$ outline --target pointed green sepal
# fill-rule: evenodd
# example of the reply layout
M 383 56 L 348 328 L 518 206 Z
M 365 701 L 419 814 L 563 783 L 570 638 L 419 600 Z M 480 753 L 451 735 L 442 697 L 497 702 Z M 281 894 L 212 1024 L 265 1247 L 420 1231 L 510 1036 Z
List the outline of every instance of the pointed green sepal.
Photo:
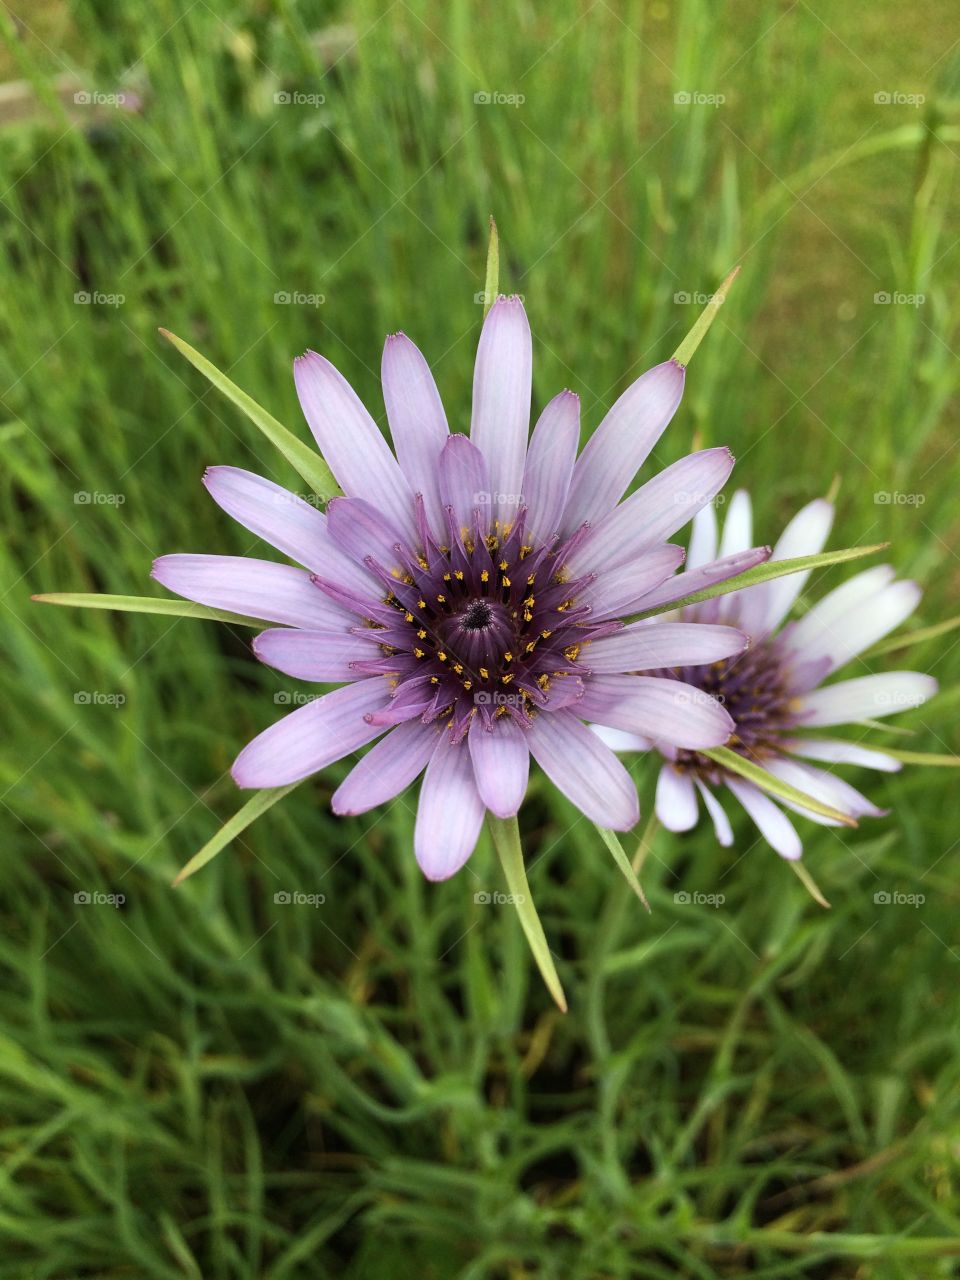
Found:
M 263 628 L 264 621 L 184 600 L 90 593 L 44 593 L 31 596 L 35 602 L 71 607 L 139 613 L 211 620 L 238 625 Z
M 256 792 L 184 866 L 171 884 L 176 887 L 203 867 L 265 812 L 300 785 L 300 781 L 281 787 L 265 789 Z
M 881 543 L 867 546 L 850 548 L 776 561 L 769 560 L 730 578 L 677 599 L 631 615 L 632 619 L 636 621 L 666 613 L 795 573 L 814 570 L 872 555 L 886 548 L 890 543 Z
M 484 318 L 498 296 L 499 284 L 499 239 L 497 227 L 492 214 L 489 220 L 489 237 L 486 264 L 484 291 Z
M 488 812 L 487 818 L 492 838 L 502 866 L 509 891 L 514 900 L 522 928 L 544 981 L 552 997 L 562 1012 L 567 1012 L 567 1003 L 539 917 L 534 904 L 525 872 L 517 818 L 500 819 Z
M 318 452 L 304 443 L 237 386 L 213 364 L 187 343 L 162 327 L 159 332 L 214 386 L 246 415 L 261 432 L 282 454 L 316 495 L 325 500 L 337 495 L 340 491 L 332 473 Z
M 851 827 L 859 825 L 852 817 L 820 801 L 776 777 L 726 746 L 702 750 L 700 754 L 705 755 L 723 768 L 752 782 L 770 795 Z
M 740 270 L 738 265 L 728 275 L 711 298 L 685 338 L 673 355 L 672 360 L 685 369 L 716 318 L 720 308 L 725 301 L 729 289 Z
M 649 913 L 651 909 L 636 873 L 628 858 L 616 833 L 611 830 L 596 826 L 598 833 L 613 856 L 614 860 L 630 887 Z

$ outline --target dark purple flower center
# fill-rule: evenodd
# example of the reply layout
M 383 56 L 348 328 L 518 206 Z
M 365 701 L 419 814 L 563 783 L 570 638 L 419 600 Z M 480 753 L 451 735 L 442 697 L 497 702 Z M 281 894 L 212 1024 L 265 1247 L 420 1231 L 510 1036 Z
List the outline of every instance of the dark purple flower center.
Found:
M 740 654 L 704 666 L 679 668 L 657 671 L 649 674 L 677 679 L 702 690 L 721 703 L 734 721 L 735 731 L 727 746 L 757 763 L 780 752 L 779 736 L 795 727 L 796 717 L 793 707 L 794 691 L 791 670 L 774 639 L 761 641 Z M 716 781 L 719 773 L 717 765 L 699 752 L 682 749 L 677 751 L 676 766 Z
M 464 526 L 447 508 L 448 542 L 438 545 L 420 519 L 421 545 L 414 553 L 399 545 L 402 568 L 383 566 L 371 557 L 365 562 L 388 588 L 381 607 L 366 622 L 377 629 L 383 657 L 375 661 L 352 663 L 357 672 L 387 674 L 395 679 L 394 697 L 386 715 L 390 720 L 449 717 L 454 735 L 465 733 L 478 713 L 487 722 L 498 716 L 511 715 L 519 724 L 528 724 L 536 710 L 554 710 L 576 701 L 583 691 L 582 678 L 589 669 L 578 660 L 583 644 L 619 628 L 619 622 L 591 622 L 591 609 L 577 598 L 596 575 L 569 580 L 564 566 L 587 527 L 560 546 L 556 538 L 539 546 L 524 539 L 525 509 L 521 508 L 515 523 L 485 533 L 478 512 L 473 512 L 472 527 Z

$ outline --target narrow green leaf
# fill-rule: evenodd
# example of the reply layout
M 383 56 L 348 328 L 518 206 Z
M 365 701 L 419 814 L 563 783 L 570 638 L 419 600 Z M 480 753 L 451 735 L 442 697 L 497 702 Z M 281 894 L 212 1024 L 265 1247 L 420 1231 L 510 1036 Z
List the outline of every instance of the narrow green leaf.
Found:
M 715 319 L 726 298 L 729 289 L 740 270 L 738 265 L 728 275 L 713 295 L 685 338 L 671 358 L 683 367 L 687 366 Z
M 700 754 L 707 756 L 720 766 L 749 780 L 766 792 L 783 800 L 802 807 L 851 827 L 858 825 L 854 819 L 792 786 L 727 747 L 719 747 L 707 750 L 702 750 Z
M 831 904 L 825 897 L 811 874 L 802 861 L 794 860 L 787 860 L 790 868 L 797 876 L 812 898 L 822 907 L 830 910 Z
M 649 913 L 650 907 L 636 873 L 622 846 L 618 837 L 614 831 L 596 825 L 596 829 L 613 856 L 617 866 L 624 876 L 631 888 Z
M 890 543 L 883 543 L 866 546 L 844 549 L 760 564 L 736 576 L 673 601 L 640 612 L 632 616 L 633 620 L 639 620 L 669 612 L 752 586 L 795 573 L 816 569 L 865 557 L 885 549 Z
M 893 748 L 884 745 L 875 748 L 885 754 L 891 756 L 903 763 L 929 767 L 960 767 L 960 756 L 948 754 L 942 754 L 910 751 Z
M 489 812 L 487 818 L 493 841 L 502 865 L 509 892 L 514 898 L 522 928 L 544 981 L 551 995 L 562 1012 L 567 1012 L 567 1004 L 546 938 L 534 904 L 525 872 L 517 818 L 499 819 Z
M 916 731 L 892 724 L 887 721 L 866 718 L 852 723 L 856 726 L 897 736 L 910 737 L 916 736 Z
M 264 621 L 183 600 L 93 593 L 45 593 L 33 595 L 31 599 L 36 602 L 70 607 L 152 614 L 189 618 L 196 618 L 259 628 L 265 626 Z
M 484 318 L 497 298 L 499 287 L 499 240 L 497 227 L 492 214 L 489 220 L 489 238 L 486 265 L 484 292 Z
M 919 644 L 946 634 L 960 627 L 960 616 L 917 630 L 904 632 L 897 636 L 888 639 L 872 647 L 864 656 L 871 657 L 883 655 Z
M 318 452 L 304 443 L 237 386 L 211 362 L 183 340 L 161 327 L 160 333 L 205 377 L 248 417 L 264 435 L 286 458 L 314 493 L 325 500 L 340 492 L 333 475 Z
M 183 867 L 172 883 L 176 887 L 212 860 L 216 855 L 270 808 L 300 785 L 299 781 L 285 786 L 257 791 Z

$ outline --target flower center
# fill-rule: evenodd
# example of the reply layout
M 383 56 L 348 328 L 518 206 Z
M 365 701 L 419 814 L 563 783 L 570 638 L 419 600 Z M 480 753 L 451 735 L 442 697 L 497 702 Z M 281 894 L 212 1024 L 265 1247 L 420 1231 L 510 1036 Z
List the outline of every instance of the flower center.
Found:
M 705 666 L 672 669 L 649 673 L 675 678 L 702 690 L 718 700 L 729 713 L 735 724 L 735 732 L 727 746 L 747 758 L 759 762 L 777 751 L 780 733 L 789 731 L 796 722 L 792 708 L 793 694 L 790 670 L 775 641 L 762 642 L 740 654 Z M 715 779 L 718 772 L 716 764 L 698 752 L 682 749 L 677 752 L 676 766 Z

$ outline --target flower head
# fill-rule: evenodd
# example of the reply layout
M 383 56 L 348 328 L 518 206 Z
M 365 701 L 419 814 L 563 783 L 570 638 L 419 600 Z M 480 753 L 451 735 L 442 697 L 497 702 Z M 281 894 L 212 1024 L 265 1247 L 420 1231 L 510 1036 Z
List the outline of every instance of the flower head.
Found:
M 391 799 L 425 770 L 416 823 L 415 850 L 426 875 L 440 880 L 460 868 L 475 845 L 484 812 L 514 816 L 525 794 L 531 754 L 557 786 L 592 820 L 611 829 L 629 830 L 639 817 L 636 789 L 624 766 L 583 722 L 591 720 L 657 736 L 679 750 L 694 751 L 725 743 L 733 724 L 723 707 L 683 681 L 639 671 L 722 660 L 744 649 L 742 633 L 722 623 L 624 624 L 623 618 L 689 590 L 692 576 L 672 577 L 685 552 L 668 541 L 723 485 L 734 461 L 726 449 L 708 449 L 683 459 L 620 500 L 678 407 L 684 385 L 683 367 L 671 361 L 649 370 L 621 395 L 578 458 L 579 400 L 567 390 L 548 402 L 528 442 L 532 354 L 530 329 L 520 300 L 501 297 L 484 322 L 476 362 L 470 437 L 450 432 L 434 379 L 422 354 L 403 333 L 387 338 L 382 369 L 384 398 L 395 454 L 350 386 L 329 361 L 311 351 L 295 362 L 295 381 L 306 419 L 345 496 L 330 501 L 325 512 L 265 479 L 232 467 L 211 467 L 203 482 L 223 509 L 302 568 L 255 559 L 200 555 L 165 555 L 154 564 L 154 577 L 185 598 L 281 624 L 258 635 L 253 647 L 260 660 L 297 679 L 342 685 L 292 712 L 248 744 L 232 768 L 240 787 L 272 787 L 297 781 L 379 739 L 333 794 L 334 811 L 354 815 Z M 697 582 L 716 582 L 766 558 L 764 547 L 697 569 Z
M 861 572 L 817 602 L 801 619 L 783 625 L 808 575 L 798 573 L 730 593 L 684 609 L 684 619 L 737 626 L 752 638 L 749 650 L 698 669 L 679 664 L 662 673 L 700 688 L 723 704 L 736 726 L 729 746 L 779 779 L 852 818 L 884 813 L 846 781 L 808 761 L 896 771 L 902 766 L 893 756 L 845 739 L 808 735 L 805 731 L 850 724 L 918 706 L 937 691 L 936 680 L 917 672 L 872 673 L 825 685 L 826 680 L 899 625 L 916 608 L 921 592 L 915 583 L 898 579 L 889 565 Z M 722 768 L 706 755 L 660 740 L 656 734 L 639 735 L 600 728 L 597 734 L 616 750 L 656 750 L 665 758 L 657 782 L 656 812 L 667 829 L 682 832 L 697 824 L 699 795 L 711 815 L 720 844 L 733 843 L 731 825 L 713 790 L 724 785 L 737 799 L 772 847 L 788 859 L 802 854 L 801 840 L 786 814 L 753 783 Z M 773 548 L 773 561 L 821 552 L 826 542 L 834 515 L 831 503 L 818 499 L 798 512 Z M 718 550 L 725 557 L 748 545 L 753 535 L 750 496 L 741 491 L 733 496 Z M 718 555 L 716 515 L 711 505 L 696 515 L 687 564 L 692 569 Z M 788 807 L 821 824 L 835 825 L 837 821 L 790 803 Z

